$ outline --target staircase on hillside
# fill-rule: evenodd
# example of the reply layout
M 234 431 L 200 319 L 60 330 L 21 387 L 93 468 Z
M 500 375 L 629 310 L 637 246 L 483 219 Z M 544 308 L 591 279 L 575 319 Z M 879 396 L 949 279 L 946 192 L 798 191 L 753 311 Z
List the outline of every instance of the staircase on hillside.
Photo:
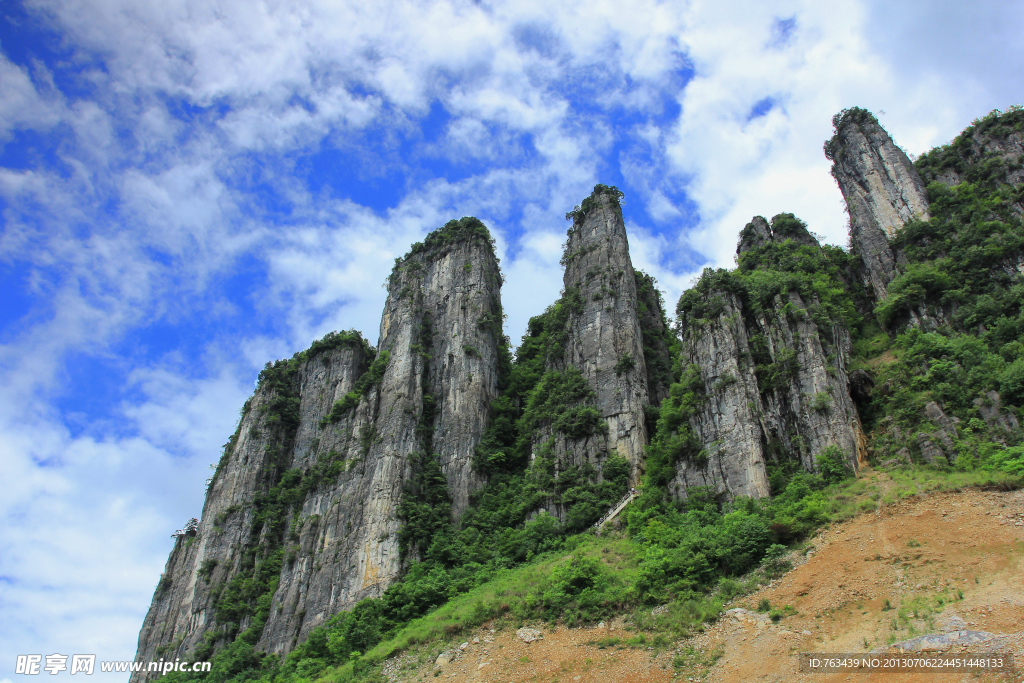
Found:
M 631 502 L 639 495 L 639 492 L 631 487 L 624 496 L 603 515 L 592 527 L 598 535 L 605 524 L 614 518 Z

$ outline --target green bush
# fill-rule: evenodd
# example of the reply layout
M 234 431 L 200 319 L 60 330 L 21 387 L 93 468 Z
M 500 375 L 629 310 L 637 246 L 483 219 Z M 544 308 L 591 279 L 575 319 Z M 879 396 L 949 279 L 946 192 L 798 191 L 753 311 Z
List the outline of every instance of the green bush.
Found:
M 1001 449 L 993 453 L 988 460 L 988 465 L 993 468 L 998 469 L 1009 474 L 1020 475 L 1024 475 L 1024 446 L 1016 446 L 1009 448 Z
M 1016 405 L 1024 405 L 1024 354 L 1016 359 L 1013 363 L 1007 366 L 999 376 L 999 382 L 1000 390 L 1004 398 L 1009 402 Z
M 840 448 L 833 444 L 822 450 L 815 458 L 817 464 L 818 470 L 826 484 L 833 484 L 854 475 L 844 454 Z
M 617 376 L 622 375 L 622 374 L 631 370 L 635 367 L 635 361 L 631 354 L 626 353 L 619 359 L 614 368 Z

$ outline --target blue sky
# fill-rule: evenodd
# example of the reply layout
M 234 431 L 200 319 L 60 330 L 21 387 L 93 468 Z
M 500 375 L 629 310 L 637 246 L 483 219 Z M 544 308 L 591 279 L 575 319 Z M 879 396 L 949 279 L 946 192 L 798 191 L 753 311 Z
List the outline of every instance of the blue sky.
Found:
M 477 215 L 493 229 L 502 259 L 509 336 L 517 342 L 528 320 L 558 296 L 565 213 L 599 181 L 622 188 L 634 262 L 658 277 L 670 306 L 702 266 L 731 266 L 737 232 L 754 215 L 792 211 L 832 242 L 844 244 L 846 216 L 821 150 L 834 112 L 854 104 L 872 109 L 907 152 L 918 153 L 949 140 L 973 118 L 1021 100 L 1023 9 L 1008 3 L 756 2 L 386 2 L 380 3 L 157 0 L 34 0 L 0 4 L 0 474 L 0 683 L 13 679 L 16 654 L 95 653 L 102 659 L 129 659 L 175 529 L 201 510 L 204 481 L 265 361 L 291 355 L 330 330 L 356 328 L 375 342 L 389 266 L 412 243 L 454 216 Z

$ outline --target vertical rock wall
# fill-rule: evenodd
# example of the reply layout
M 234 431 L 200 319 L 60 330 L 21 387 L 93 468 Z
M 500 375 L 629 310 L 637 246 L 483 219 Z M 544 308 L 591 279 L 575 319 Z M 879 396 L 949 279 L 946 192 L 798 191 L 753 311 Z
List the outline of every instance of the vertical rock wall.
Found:
M 675 480 L 670 485 L 670 493 L 677 498 L 686 498 L 686 489 L 698 486 L 707 486 L 717 491 L 735 495 L 762 497 L 770 493 L 766 468 L 766 443 L 764 426 L 760 422 L 761 399 L 753 365 L 745 360 L 750 357 L 749 335 L 743 316 L 743 308 L 738 298 L 727 293 L 716 292 L 711 295 L 723 297 L 724 305 L 719 315 L 713 319 L 698 321 L 684 318 L 683 339 L 683 366 L 695 365 L 699 368 L 704 392 L 709 398 L 691 424 L 704 452 L 703 462 L 683 459 L 677 463 Z
M 866 459 L 863 431 L 850 392 L 845 367 L 852 347 L 848 331 L 837 322 L 821 328 L 807 312 L 813 301 L 805 301 L 797 291 L 776 295 L 771 307 L 757 313 L 739 293 L 725 289 L 711 289 L 702 294 L 706 318 L 682 313 L 683 367 L 697 366 L 704 401 L 689 423 L 703 450 L 699 457 L 679 460 L 675 481 L 669 486 L 673 495 L 684 498 L 687 487 L 708 486 L 722 493 L 760 497 L 770 494 L 766 465 L 786 459 L 799 462 L 805 470 L 816 471 L 815 457 L 830 445 L 838 445 L 854 470 Z M 787 225 L 785 231 L 773 232 L 763 218 L 757 217 L 743 230 L 737 252 L 743 253 L 775 241 L 789 241 L 817 248 L 817 242 L 806 230 Z
M 457 516 L 468 504 L 469 495 L 483 482 L 471 470 L 474 448 L 486 427 L 489 403 L 497 396 L 497 344 L 500 338 L 492 321 L 500 320 L 500 273 L 489 240 L 482 238 L 424 247 L 397 262 L 388 284 L 388 296 L 381 322 L 379 354 L 389 354 L 382 380 L 352 416 L 321 431 L 319 451 L 341 450 L 354 465 L 336 484 L 312 492 L 302 505 L 298 536 L 288 557 L 259 648 L 271 652 L 287 652 L 304 639 L 308 631 L 364 597 L 379 595 L 399 574 L 404 566 L 397 537 L 402 524 L 397 512 L 411 471 L 411 455 L 429 450 L 438 455 Z M 324 412 L 311 415 L 319 421 Z
M 137 662 L 184 656 L 201 644 L 207 633 L 216 626 L 216 606 L 220 591 L 236 576 L 253 574 L 254 553 L 246 551 L 258 545 L 264 527 L 256 525 L 257 501 L 264 498 L 292 462 L 294 447 L 297 461 L 309 461 L 312 441 L 308 424 L 282 423 L 279 402 L 295 398 L 269 382 L 262 382 L 251 399 L 247 402 L 236 434 L 228 446 L 209 488 L 196 535 L 177 538 L 159 587 L 140 633 Z M 299 372 L 308 397 L 325 406 L 314 419 L 329 410 L 331 403 L 351 390 L 370 360 L 365 345 L 358 343 L 319 352 L 304 361 Z M 238 626 L 238 631 L 247 628 L 251 620 L 246 618 Z M 145 680 L 145 676 L 133 675 L 133 680 Z M 309 411 L 310 400 L 302 408 Z
M 596 405 L 601 417 L 608 424 L 607 447 L 628 460 L 635 469 L 641 465 L 647 438 L 643 408 L 649 401 L 635 278 L 629 254 L 628 241 L 617 196 L 610 191 L 595 190 L 574 218 L 563 256 L 565 290 L 578 292 L 583 307 L 569 318 L 569 332 L 564 355 L 554 366 L 560 370 L 570 366 L 578 369 L 596 393 Z
M 396 325 L 405 323 L 422 330 L 417 350 L 427 363 L 423 383 L 435 406 L 431 437 L 433 452 L 438 454 L 453 502 L 453 514 L 457 516 L 468 506 L 470 494 L 485 483 L 472 469 L 474 450 L 487 426 L 490 402 L 498 396 L 498 349 L 503 340 L 503 314 L 500 299 L 502 277 L 489 238 L 477 238 L 456 243 L 429 246 L 422 253 L 410 255 L 396 267 L 381 327 L 381 349 L 385 348 L 384 340 Z
M 894 144 L 890 137 L 869 112 L 855 108 L 843 112 L 834 118 L 835 135 L 825 146 L 826 156 L 833 161 L 832 174 L 838 184 L 846 202 L 850 218 L 850 234 L 853 250 L 861 257 L 865 269 L 864 278 L 876 301 L 886 298 L 888 284 L 896 277 L 902 256 L 892 249 L 889 242 L 895 231 L 914 218 L 928 218 L 928 204 L 924 183 L 906 154 Z
M 195 537 L 178 539 L 140 635 L 137 660 L 188 656 L 213 632 L 223 642 L 253 625 L 254 619 L 265 619 L 256 649 L 284 654 L 292 649 L 314 628 L 364 597 L 380 595 L 404 568 L 399 545 L 399 507 L 413 471 L 414 454 L 436 453 L 447 481 L 455 516 L 465 509 L 471 493 L 483 482 L 471 471 L 474 448 L 486 426 L 490 401 L 498 395 L 498 348 L 501 336 L 500 273 L 487 230 L 475 219 L 461 219 L 433 233 L 397 263 L 390 279 L 376 356 L 362 341 L 324 350 L 317 347 L 275 365 L 274 381 L 261 381 L 211 485 Z M 247 597 L 238 623 L 219 623 L 216 605 L 243 579 L 279 566 L 269 605 L 257 610 Z

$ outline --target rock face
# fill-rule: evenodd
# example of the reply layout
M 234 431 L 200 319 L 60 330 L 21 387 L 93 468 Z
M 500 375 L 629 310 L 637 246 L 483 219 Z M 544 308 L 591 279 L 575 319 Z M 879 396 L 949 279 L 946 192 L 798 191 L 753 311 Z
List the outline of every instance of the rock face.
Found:
M 676 466 L 676 477 L 670 488 L 674 496 L 685 497 L 687 488 L 706 485 L 723 494 L 762 497 L 770 494 L 766 464 L 786 460 L 798 461 L 808 472 L 818 469 L 814 458 L 829 446 L 838 446 L 854 471 L 866 458 L 863 433 L 852 397 L 845 369 L 851 348 L 849 332 L 835 321 L 822 328 L 807 311 L 815 302 L 805 300 L 797 291 L 775 296 L 768 309 L 758 312 L 736 292 L 713 287 L 701 293 L 701 314 L 681 310 L 683 366 L 692 368 L 703 402 L 689 423 L 701 447 L 701 456 L 681 459 Z M 756 217 L 742 232 L 738 252 L 788 240 L 818 248 L 817 241 L 805 230 L 795 236 L 792 222 L 776 234 L 762 217 Z
M 838 183 L 846 203 L 850 218 L 850 236 L 853 250 L 863 260 L 865 285 L 870 288 L 876 301 L 885 300 L 889 283 L 894 279 L 901 264 L 901 255 L 891 248 L 890 239 L 900 227 L 915 218 L 928 219 L 928 203 L 924 183 L 908 157 L 893 141 L 872 115 L 865 110 L 854 108 L 840 113 L 833 120 L 836 135 L 825 145 L 826 156 L 833 161 L 832 174 Z
M 1013 413 L 1003 408 L 1001 398 L 998 392 L 991 390 L 982 398 L 976 398 L 973 403 L 977 408 L 985 423 L 997 436 L 1001 441 L 1005 442 L 1005 435 L 1019 429 L 1020 425 Z
M 556 450 L 568 464 L 579 464 L 585 460 L 596 462 L 603 454 L 616 453 L 629 461 L 635 470 L 642 465 L 643 449 L 647 442 L 644 407 L 648 402 L 648 383 L 638 305 L 637 286 L 629 254 L 627 237 L 617 196 L 611 190 L 603 191 L 598 187 L 574 217 L 563 256 L 565 292 L 576 293 L 579 304 L 569 316 L 567 338 L 562 356 L 550 364 L 552 368 L 562 372 L 570 366 L 579 370 L 596 395 L 596 408 L 608 428 L 607 436 L 580 443 L 559 444 Z
M 209 487 L 196 537 L 178 537 L 161 581 L 139 637 L 138 660 L 155 660 L 167 655 L 180 656 L 193 652 L 218 622 L 237 617 L 237 630 L 249 627 L 253 614 L 221 612 L 221 621 L 217 617 L 218 594 L 237 577 L 251 576 L 256 568 L 272 566 L 281 543 L 273 543 L 270 552 L 260 552 L 261 535 L 275 532 L 260 516 L 272 503 L 272 491 L 290 468 L 309 463 L 318 448 L 309 436 L 322 416 L 329 412 L 333 399 L 349 393 L 372 359 L 372 350 L 355 334 L 356 339 L 337 348 L 308 354 L 293 365 L 287 360 L 265 370 L 255 394 L 247 403 L 237 431 L 228 446 Z M 378 571 L 370 557 L 361 558 L 367 582 L 358 589 L 373 589 Z M 347 471 L 338 477 L 341 489 L 359 477 L 355 471 Z M 299 399 L 298 386 L 305 388 L 306 401 Z M 144 681 L 145 675 L 135 675 L 135 679 Z
M 389 294 L 381 325 L 381 349 L 386 349 L 395 334 L 425 361 L 415 369 L 421 376 L 420 389 L 407 388 L 406 392 L 418 392 L 434 412 L 433 427 L 430 436 L 433 452 L 437 454 L 452 497 L 453 512 L 457 517 L 469 504 L 469 495 L 484 483 L 472 470 L 474 448 L 486 429 L 490 402 L 498 396 L 498 346 L 503 341 L 500 293 L 502 278 L 490 239 L 479 236 L 471 240 L 431 246 L 428 239 L 426 251 L 412 254 L 396 265 L 389 284 Z
M 194 655 L 209 632 L 221 639 L 255 626 L 258 650 L 285 654 L 303 640 L 310 630 L 364 597 L 378 595 L 399 575 L 406 561 L 399 544 L 400 506 L 421 454 L 435 454 L 446 480 L 455 516 L 465 509 L 471 493 L 483 482 L 472 471 L 473 448 L 486 428 L 490 401 L 498 395 L 498 344 L 502 341 L 500 293 L 501 277 L 487 230 L 475 219 L 461 219 L 435 232 L 396 265 L 390 278 L 377 353 L 355 333 L 346 333 L 343 344 L 330 336 L 291 360 L 268 366 L 213 479 L 195 538 L 178 537 L 139 638 L 138 660 Z M 253 607 L 250 595 L 240 599 L 244 579 L 254 577 L 271 598 L 268 605 Z
M 656 282 L 653 277 L 639 271 L 635 271 L 635 278 L 638 300 L 637 305 L 644 359 L 647 375 L 648 400 L 651 405 L 658 406 L 668 396 L 671 383 L 671 356 L 669 345 L 672 334 L 666 324 L 661 296 L 656 287 Z
M 958 136 L 951 144 L 930 153 L 928 157 L 936 156 L 934 164 L 930 158 L 918 165 L 924 182 L 939 182 L 952 186 L 965 181 L 990 180 L 1016 186 L 1024 183 L 1024 132 L 1014 125 L 1024 118 L 1024 114 L 1018 110 L 999 117 L 988 117 Z M 1022 212 L 1021 201 L 1014 204 L 1018 213 Z
M 470 495 L 483 482 L 472 471 L 473 449 L 486 427 L 490 402 L 497 396 L 497 345 L 500 337 L 500 272 L 489 241 L 482 239 L 430 247 L 406 257 L 392 272 L 380 330 L 380 354 L 390 354 L 386 370 L 366 408 L 363 422 L 358 409 L 348 425 L 342 420 L 321 432 L 321 449 L 346 448 L 350 458 L 363 458 L 348 475 L 352 482 L 313 493 L 303 503 L 301 524 L 294 565 L 286 564 L 258 649 L 286 653 L 329 617 L 369 595 L 379 595 L 404 568 L 397 536 L 402 523 L 397 512 L 417 453 L 436 453 L 447 482 L 455 516 L 467 507 Z

